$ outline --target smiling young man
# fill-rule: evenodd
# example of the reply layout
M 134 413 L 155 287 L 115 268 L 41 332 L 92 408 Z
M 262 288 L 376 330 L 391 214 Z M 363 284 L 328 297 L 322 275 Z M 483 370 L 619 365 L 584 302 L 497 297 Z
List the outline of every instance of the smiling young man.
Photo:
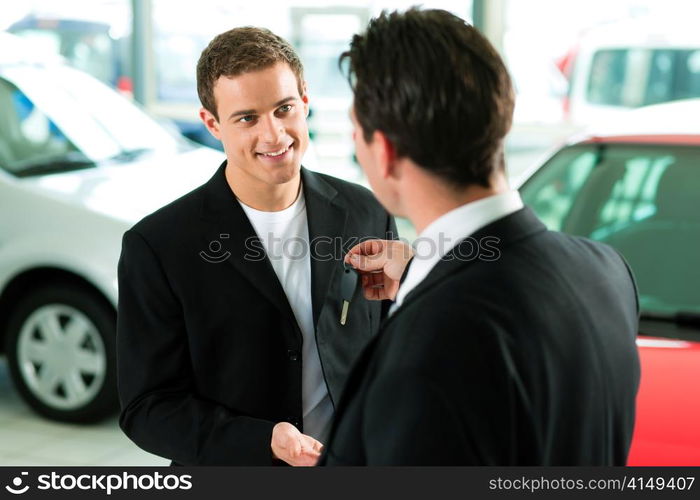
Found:
M 394 221 L 365 188 L 303 169 L 301 162 L 309 142 L 306 119 L 309 107 L 301 62 L 289 43 L 265 29 L 248 27 L 233 29 L 216 37 L 202 53 L 197 70 L 198 91 L 202 105 L 200 116 L 211 133 L 222 142 L 227 158 L 209 182 L 144 219 L 125 234 L 119 267 L 118 370 L 122 430 L 141 448 L 184 465 L 261 465 L 285 462 L 292 465 L 313 465 L 318 457 L 351 363 L 376 330 L 386 307 L 363 300 L 359 289 L 344 309 L 342 246 L 359 238 L 394 236 Z

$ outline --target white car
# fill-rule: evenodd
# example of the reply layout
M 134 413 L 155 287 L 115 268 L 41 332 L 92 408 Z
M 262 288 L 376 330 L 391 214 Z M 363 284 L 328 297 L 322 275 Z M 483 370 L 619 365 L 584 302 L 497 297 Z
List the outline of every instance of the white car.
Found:
M 115 366 L 116 271 L 123 233 L 139 219 L 206 181 L 225 158 L 219 151 L 196 146 L 162 127 L 130 102 L 90 76 L 73 69 L 54 58 L 45 58 L 27 49 L 25 42 L 0 32 L 0 350 L 4 350 L 14 384 L 30 406 L 47 417 L 62 421 L 91 422 L 111 414 L 117 409 Z
M 585 126 L 593 124 L 608 123 L 619 118 L 630 109 L 672 101 L 700 97 L 700 33 L 693 19 L 679 19 L 675 15 L 671 21 L 653 18 L 643 18 L 605 25 L 592 29 L 585 34 L 567 57 L 573 61 L 568 100 L 568 117 L 573 124 Z

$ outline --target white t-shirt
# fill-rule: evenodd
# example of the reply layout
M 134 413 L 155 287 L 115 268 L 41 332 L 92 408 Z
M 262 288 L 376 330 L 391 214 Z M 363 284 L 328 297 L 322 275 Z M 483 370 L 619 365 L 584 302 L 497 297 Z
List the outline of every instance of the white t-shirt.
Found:
M 289 207 L 281 211 L 271 212 L 260 211 L 247 206 L 239 201 L 262 243 L 279 281 L 282 286 L 303 336 L 302 359 L 302 402 L 304 433 L 317 439 L 323 443 L 326 437 L 333 414 L 333 408 L 323 375 L 315 337 L 311 296 L 311 271 L 308 223 L 305 201 L 302 189 L 296 201 Z

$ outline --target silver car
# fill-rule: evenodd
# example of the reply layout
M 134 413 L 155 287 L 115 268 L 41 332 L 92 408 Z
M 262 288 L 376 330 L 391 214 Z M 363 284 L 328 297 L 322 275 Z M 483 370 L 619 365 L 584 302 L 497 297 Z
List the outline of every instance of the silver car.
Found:
M 129 101 L 95 79 L 69 67 L 60 60 L 36 54 L 17 38 L 0 32 L 0 350 L 4 350 L 13 382 L 25 401 L 39 413 L 52 419 L 75 422 L 95 421 L 113 413 L 117 408 L 115 366 L 116 270 L 123 232 L 142 217 L 208 180 L 225 156 L 220 152 L 191 143 L 157 123 Z

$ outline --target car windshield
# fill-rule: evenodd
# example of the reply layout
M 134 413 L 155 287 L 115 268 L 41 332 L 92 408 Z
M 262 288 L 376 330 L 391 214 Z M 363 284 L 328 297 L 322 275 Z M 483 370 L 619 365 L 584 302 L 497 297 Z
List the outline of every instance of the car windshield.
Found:
M 586 237 L 609 244 L 620 252 L 630 265 L 636 278 L 643 312 L 670 315 L 700 312 L 700 148 L 687 146 L 599 144 L 566 147 L 546 163 L 521 189 L 523 199 L 551 229 Z
M 4 67 L 0 72 L 0 105 L 3 111 L 0 121 L 0 166 L 17 176 L 87 167 L 106 160 L 129 161 L 140 155 L 155 151 L 175 151 L 186 147 L 186 141 L 167 130 L 125 98 L 92 77 L 64 65 L 45 67 L 29 65 Z
M 115 80 L 115 65 L 113 61 L 116 43 L 108 34 L 109 26 L 95 23 L 84 22 L 82 29 L 64 28 L 57 27 L 49 29 L 43 29 L 38 26 L 34 27 L 19 27 L 10 31 L 27 40 L 33 45 L 40 48 L 48 53 L 60 54 L 70 61 L 71 66 L 86 72 L 109 84 Z M 78 25 L 77 21 L 72 25 Z

